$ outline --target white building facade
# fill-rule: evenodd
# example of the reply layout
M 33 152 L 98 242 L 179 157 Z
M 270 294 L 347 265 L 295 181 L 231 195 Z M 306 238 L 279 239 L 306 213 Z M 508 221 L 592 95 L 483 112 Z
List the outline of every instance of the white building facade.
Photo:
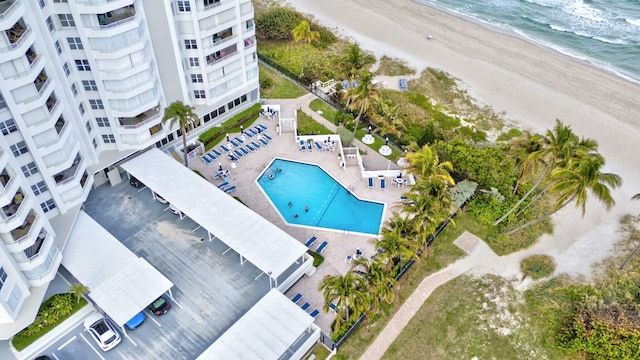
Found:
M 107 181 L 107 171 L 119 160 L 137 151 L 155 146 L 164 147 L 178 141 L 179 132 L 162 123 L 163 108 L 176 99 L 193 106 L 202 121 L 188 136 L 195 137 L 207 128 L 218 124 L 259 101 L 258 70 L 252 4 L 250 0 L 0 0 L 0 167 L 0 338 L 7 339 L 33 320 L 48 284 L 56 274 L 71 225 L 91 188 Z

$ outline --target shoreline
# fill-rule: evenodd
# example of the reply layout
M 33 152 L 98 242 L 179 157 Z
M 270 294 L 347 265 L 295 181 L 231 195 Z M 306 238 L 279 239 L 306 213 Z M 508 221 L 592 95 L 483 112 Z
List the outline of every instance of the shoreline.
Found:
M 493 23 L 473 16 L 468 14 L 461 13 L 445 7 L 445 6 L 425 0 L 411 0 L 419 5 L 429 7 L 436 11 L 444 13 L 464 21 L 478 25 L 490 31 L 524 41 L 555 56 L 563 57 L 568 60 L 575 61 L 582 64 L 604 72 L 635 84 L 640 84 L 640 75 L 633 76 L 625 73 L 621 70 L 612 67 L 608 67 L 604 64 L 599 64 L 597 60 L 588 58 L 588 57 L 576 54 L 572 54 L 569 50 L 562 49 L 544 41 L 536 39 L 517 29 Z
M 378 58 L 384 55 L 405 60 L 420 71 L 430 67 L 442 70 L 459 80 L 460 85 L 481 105 L 491 106 L 497 113 L 504 113 L 505 122 L 521 129 L 542 133 L 553 127 L 557 118 L 573 128 L 577 135 L 598 140 L 600 152 L 608 161 L 603 171 L 619 174 L 623 179 L 622 187 L 611 192 L 617 204 L 609 212 L 592 196 L 587 203 L 587 211 L 584 217 L 579 209 L 569 205 L 553 217 L 554 234 L 542 236 L 531 249 L 551 255 L 558 260 L 558 273 L 565 272 L 571 275 L 589 275 L 590 265 L 602 260 L 612 248 L 619 235 L 615 230 L 620 218 L 627 214 L 638 214 L 638 204 L 630 200 L 631 196 L 640 191 L 640 168 L 636 164 L 640 131 L 640 84 L 629 81 L 597 67 L 551 51 L 520 36 L 495 31 L 479 24 L 412 0 L 326 0 L 320 3 L 303 0 L 277 0 L 316 18 L 319 22 L 371 52 Z M 432 34 L 432 40 L 426 40 L 426 34 Z

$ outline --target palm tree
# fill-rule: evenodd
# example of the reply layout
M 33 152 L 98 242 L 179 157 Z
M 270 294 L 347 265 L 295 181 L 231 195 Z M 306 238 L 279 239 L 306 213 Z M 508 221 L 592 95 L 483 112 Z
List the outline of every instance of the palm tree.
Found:
M 454 170 L 451 161 L 440 162 L 437 153 L 431 149 L 428 145 L 424 145 L 420 150 L 407 153 L 406 158 L 409 163 L 408 171 L 418 177 L 418 181 L 422 180 L 429 181 L 434 178 L 448 185 L 455 185 L 455 182 L 448 171 Z
M 407 198 L 404 209 L 407 212 L 413 214 L 415 222 L 417 226 L 417 232 L 420 236 L 420 244 L 425 248 L 431 235 L 435 232 L 437 228 L 450 214 L 452 210 L 450 195 L 444 183 L 434 178 L 429 180 L 420 180 L 413 186 L 410 192 L 406 193 Z
M 399 233 L 401 237 L 411 240 L 417 238 L 417 229 L 416 224 L 415 217 L 403 216 L 397 212 L 394 212 L 391 218 L 386 221 L 385 227 L 389 229 L 395 229 Z M 407 203 L 405 202 L 403 205 Z
M 560 168 L 553 171 L 551 177 L 553 184 L 548 191 L 558 194 L 554 210 L 526 223 L 506 233 L 508 235 L 512 234 L 526 227 L 536 223 L 552 215 L 570 203 L 575 201 L 577 207 L 581 207 L 583 216 L 584 215 L 589 192 L 605 205 L 608 210 L 615 205 L 615 201 L 611 195 L 611 190 L 621 185 L 621 177 L 612 173 L 602 173 L 601 170 L 605 163 L 604 158 L 599 154 L 595 154 L 588 152 L 581 152 L 578 156 L 568 163 L 566 168 Z
M 334 331 L 340 328 L 343 322 L 349 322 L 351 316 L 359 316 L 363 313 L 368 311 L 370 305 L 367 291 L 363 285 L 363 279 L 355 275 L 350 271 L 343 275 L 328 275 L 323 279 L 319 285 L 319 289 L 323 292 L 324 303 L 324 310 L 329 311 L 331 303 L 335 304 L 337 314 Z
M 180 127 L 183 139 L 183 145 L 184 163 L 185 167 L 188 167 L 187 149 L 187 139 L 188 131 L 199 124 L 199 118 L 193 111 L 194 107 L 184 104 L 180 101 L 174 101 L 165 109 L 162 121 L 164 123 L 169 123 L 169 127 L 172 128 L 177 125 Z
M 376 247 L 379 251 L 375 258 L 379 258 L 385 265 L 385 269 L 390 272 L 395 266 L 394 261 L 398 260 L 401 269 L 404 261 L 409 261 L 410 259 L 419 260 L 418 254 L 420 247 L 415 239 L 409 239 L 402 236 L 398 229 L 383 228 L 381 238 L 372 240 Z
M 632 197 L 632 200 L 640 200 L 640 193 L 636 194 Z
M 394 105 L 392 101 L 388 99 L 383 99 L 375 104 L 377 105 L 377 110 L 374 116 L 374 119 L 378 127 L 373 132 L 379 132 L 381 136 L 384 136 L 390 134 L 394 135 L 398 137 L 401 135 L 401 131 L 397 128 L 403 125 L 397 121 L 398 113 L 398 105 Z
M 356 86 L 350 88 L 347 92 L 347 100 L 346 105 L 349 110 L 353 111 L 357 110 L 358 114 L 354 120 L 355 123 L 353 132 L 354 138 L 362 115 L 368 112 L 372 105 L 380 100 L 380 94 L 378 90 L 378 85 L 373 83 L 373 74 L 366 70 L 361 70 L 359 73 Z
M 370 65 L 375 64 L 376 60 L 375 56 L 362 51 L 359 44 L 355 43 L 344 49 L 342 55 L 337 60 L 339 65 L 344 68 L 349 81 L 353 81 L 356 76 L 361 70 L 366 68 Z
M 304 76 L 304 67 L 306 59 L 306 50 L 308 45 L 319 38 L 320 34 L 318 31 L 312 31 L 309 22 L 306 20 L 302 20 L 292 31 L 294 42 L 304 41 L 305 43 L 303 51 L 303 61 L 301 71 L 301 76 Z
M 353 268 L 354 273 L 363 277 L 366 281 L 366 287 L 369 292 L 371 302 L 372 310 L 377 311 L 380 307 L 380 302 L 383 301 L 390 305 L 393 301 L 394 297 L 394 290 L 397 289 L 397 282 L 386 269 L 382 261 L 361 257 L 354 261 Z
M 76 296 L 77 302 L 79 302 L 82 295 L 87 293 L 90 291 L 88 287 L 80 283 L 74 283 L 69 286 L 68 291 L 74 295 Z

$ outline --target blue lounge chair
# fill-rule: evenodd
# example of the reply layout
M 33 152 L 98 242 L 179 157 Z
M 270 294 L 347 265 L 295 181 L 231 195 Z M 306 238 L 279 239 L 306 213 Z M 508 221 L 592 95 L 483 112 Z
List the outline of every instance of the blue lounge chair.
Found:
M 263 135 L 268 141 L 272 141 L 274 139 L 268 135 L 269 134 L 264 133 Z
M 244 131 L 244 135 L 245 135 L 250 138 L 254 136 L 253 135 L 250 131 L 246 130 L 248 131 Z
M 205 163 L 210 164 L 211 162 L 211 161 L 208 157 L 204 156 L 201 157 L 201 158 Z
M 216 149 L 212 149 L 210 153 L 212 152 L 218 157 L 222 157 L 222 154 L 218 151 Z
M 232 139 L 230 140 L 231 144 L 235 147 L 239 147 L 240 146 L 240 142 L 237 141 L 237 139 Z
M 263 130 L 267 130 L 268 128 L 268 127 L 261 123 L 259 123 L 258 126 Z
M 255 128 L 250 128 L 249 130 L 253 135 L 257 135 L 261 132 L 259 131 L 254 127 Z
M 245 142 L 239 137 L 235 137 L 235 140 L 241 144 Z
M 216 156 L 211 153 L 208 153 L 204 155 L 206 156 L 212 161 L 213 161 L 217 159 Z
M 268 144 L 268 141 L 264 140 L 266 139 L 260 138 L 259 141 L 265 146 L 269 145 Z
M 310 307 L 310 304 L 308 303 L 306 303 L 301 306 L 302 310 L 306 310 L 305 311 Z
M 216 186 L 220 189 L 224 189 L 223 188 L 229 185 L 229 183 L 228 182 L 224 182 Z
M 252 142 L 251 145 L 257 150 L 259 150 L 261 147 L 258 143 L 254 142 Z
M 252 152 L 256 151 L 255 147 L 254 147 L 250 144 L 248 144 L 250 143 L 246 144 L 246 148 L 250 151 Z
M 240 147 L 239 150 L 245 155 L 249 155 L 249 151 L 244 147 Z
M 329 308 L 332 312 L 336 313 L 337 311 L 337 307 L 334 303 L 330 303 Z
M 342 84 L 343 89 L 348 89 L 349 87 L 349 82 L 347 81 L 343 81 Z
M 304 142 L 305 141 L 301 140 L 299 142 L 299 150 L 302 151 L 306 151 L 306 145 L 305 147 Z
M 369 188 L 373 188 L 374 184 L 373 178 L 369 177 L 371 178 L 368 178 L 368 186 Z
M 315 142 L 314 143 L 318 151 L 321 151 L 323 149 L 322 145 L 318 142 L 317 141 Z
M 301 293 L 297 293 L 296 295 L 291 298 L 292 299 L 290 300 L 296 304 L 301 300 L 303 296 L 302 295 Z
M 321 243 L 316 250 L 317 253 L 320 254 L 321 254 L 324 249 L 328 246 L 328 242 L 326 241 L 325 241 Z
M 228 188 L 224 189 L 224 192 L 228 194 L 236 190 L 237 189 L 236 186 L 231 186 Z
M 230 149 L 224 145 L 221 145 L 221 149 L 226 153 L 229 153 L 230 151 Z
M 400 196 L 400 201 L 405 202 L 409 199 L 408 198 L 407 196 Z
M 231 154 L 228 155 L 229 160 L 231 160 L 233 162 L 237 162 L 239 159 L 233 155 Z
M 233 151 L 235 155 L 239 158 L 242 158 L 243 157 L 243 153 L 236 149 L 236 150 Z
M 317 239 L 317 237 L 313 236 L 310 239 L 309 238 L 305 244 L 306 247 L 310 248 L 312 245 Z
M 381 180 L 380 178 L 380 187 L 381 189 L 385 189 L 386 187 L 386 181 L 383 177 Z
M 319 310 L 316 309 L 310 313 L 310 316 L 314 318 L 316 318 L 319 314 L 320 313 Z

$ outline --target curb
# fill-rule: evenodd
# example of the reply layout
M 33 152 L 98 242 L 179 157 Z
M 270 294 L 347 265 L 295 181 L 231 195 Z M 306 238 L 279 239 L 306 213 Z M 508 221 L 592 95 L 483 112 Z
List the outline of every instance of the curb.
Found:
M 94 307 L 89 302 L 88 304 L 40 338 L 30 345 L 21 351 L 17 351 L 9 341 L 9 349 L 18 360 L 22 360 L 31 359 L 56 341 L 60 336 L 65 334 L 70 330 L 80 324 L 87 315 L 95 311 Z

